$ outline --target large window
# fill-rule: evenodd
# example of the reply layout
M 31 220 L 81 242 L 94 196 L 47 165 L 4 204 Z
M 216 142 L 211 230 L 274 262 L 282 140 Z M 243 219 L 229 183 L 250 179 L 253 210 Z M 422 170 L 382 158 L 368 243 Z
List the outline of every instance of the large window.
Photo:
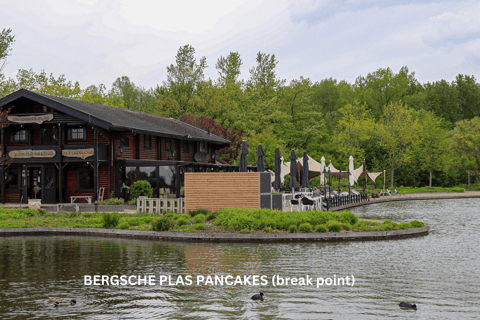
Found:
M 25 128 L 12 128 L 11 133 L 11 143 L 29 143 L 29 130 Z
M 86 141 L 87 139 L 87 135 L 86 128 L 84 127 L 70 127 L 72 128 L 68 128 L 68 140 L 71 141 Z
M 126 137 L 122 137 L 121 140 L 121 144 L 124 148 L 128 148 L 130 147 L 129 142 L 129 138 L 128 136 Z
M 53 126 L 44 127 L 40 129 L 40 134 L 41 144 L 44 145 L 56 145 L 57 143 L 57 136 L 58 136 L 57 132 L 57 128 L 53 125 Z
M 13 190 L 17 191 L 20 187 L 19 182 L 19 169 L 7 169 L 5 173 L 5 186 L 6 190 Z
M 152 140 L 150 135 L 144 135 L 144 148 L 147 149 L 151 149 L 151 142 Z
M 83 167 L 81 168 L 77 168 L 77 192 L 93 192 L 94 190 L 94 173 L 93 168 L 87 167 Z
M 185 153 L 189 153 L 190 151 L 190 147 L 189 149 L 190 143 L 190 141 L 184 140 L 183 143 L 183 152 Z

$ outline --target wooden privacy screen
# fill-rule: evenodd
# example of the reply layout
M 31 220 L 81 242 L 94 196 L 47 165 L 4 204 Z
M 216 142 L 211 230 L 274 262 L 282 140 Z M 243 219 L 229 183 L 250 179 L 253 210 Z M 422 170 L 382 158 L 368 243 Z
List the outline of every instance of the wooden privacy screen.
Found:
M 224 208 L 260 208 L 260 184 L 258 172 L 211 172 L 207 173 L 185 173 L 185 212 L 197 209 L 206 209 L 212 211 L 218 210 Z

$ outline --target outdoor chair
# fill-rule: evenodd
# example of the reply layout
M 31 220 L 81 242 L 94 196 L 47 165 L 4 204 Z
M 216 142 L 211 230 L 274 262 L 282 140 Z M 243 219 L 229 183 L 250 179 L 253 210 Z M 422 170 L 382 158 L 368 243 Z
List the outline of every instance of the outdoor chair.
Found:
M 305 197 L 303 197 L 301 201 L 301 210 L 304 211 L 306 211 L 303 209 L 312 210 L 313 210 L 314 206 L 314 201 Z
M 300 211 L 300 200 L 298 199 L 291 199 L 290 201 L 291 213 L 293 210 L 293 206 L 296 206 L 297 207 L 297 211 Z

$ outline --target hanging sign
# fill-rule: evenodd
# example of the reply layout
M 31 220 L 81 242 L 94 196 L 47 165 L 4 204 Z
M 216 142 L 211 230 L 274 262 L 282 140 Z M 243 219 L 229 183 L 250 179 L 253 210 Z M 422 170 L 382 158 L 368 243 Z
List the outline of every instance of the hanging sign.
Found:
M 56 153 L 55 150 L 34 150 L 29 149 L 25 150 L 19 150 L 11 151 L 7 154 L 12 158 L 50 158 L 55 157 Z
M 62 155 L 66 157 L 78 157 L 82 159 L 85 159 L 94 155 L 94 149 L 92 148 L 88 149 L 66 149 L 62 150 Z
M 12 122 L 21 123 L 34 123 L 41 124 L 46 121 L 50 121 L 53 120 L 54 116 L 53 114 L 47 114 L 49 115 L 29 116 L 8 116 L 8 120 Z

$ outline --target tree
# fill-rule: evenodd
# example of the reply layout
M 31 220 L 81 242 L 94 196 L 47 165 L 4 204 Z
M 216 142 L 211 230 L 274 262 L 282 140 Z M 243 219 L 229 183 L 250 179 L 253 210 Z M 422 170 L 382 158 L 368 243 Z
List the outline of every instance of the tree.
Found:
M 194 56 L 195 50 L 192 46 L 188 45 L 184 45 L 186 46 L 180 47 L 175 58 L 176 64 L 172 64 L 167 67 L 167 79 L 164 83 L 164 85 L 169 91 L 177 102 L 180 109 L 180 113 L 182 116 L 188 112 L 189 101 L 190 101 L 195 92 L 198 82 L 204 79 L 204 69 L 207 67 L 206 58 L 202 57 L 198 64 Z
M 410 159 L 412 147 L 417 140 L 418 142 L 417 136 L 419 129 L 418 123 L 413 117 L 409 109 L 400 102 L 393 102 L 385 106 L 382 111 L 382 121 L 376 125 L 379 136 L 379 144 L 386 150 L 388 159 L 391 169 L 391 187 L 394 188 L 394 170 L 403 164 L 408 162 Z
M 370 110 L 368 110 L 365 104 L 360 104 L 356 103 L 344 106 L 340 111 L 341 115 L 335 130 L 334 136 L 334 140 L 338 148 L 338 151 L 342 153 L 345 158 L 347 158 L 351 155 L 356 159 L 365 159 L 365 151 L 363 145 L 365 142 L 369 141 L 371 137 L 371 133 L 374 129 L 375 123 L 373 116 Z
M 279 147 L 282 155 L 286 158 L 287 154 L 287 150 L 285 147 L 284 141 L 276 136 L 272 126 L 270 126 L 260 133 L 251 134 L 249 138 L 247 138 L 247 144 L 248 144 L 250 153 L 247 156 L 247 161 L 250 165 L 257 166 L 257 152 L 258 144 L 261 143 L 263 148 L 265 152 L 264 160 L 266 168 L 270 168 L 273 172 L 275 168 L 275 151 L 276 147 Z
M 273 53 L 272 55 L 258 52 L 256 60 L 257 64 L 256 66 L 249 69 L 250 75 L 250 79 L 247 84 L 247 89 L 258 90 L 265 96 L 268 95 L 272 95 L 274 91 L 283 85 L 284 81 L 278 79 L 275 70 L 278 63 Z
M 477 174 L 480 173 L 480 117 L 475 117 L 470 120 L 462 120 L 456 123 L 455 127 L 451 134 L 451 147 L 456 156 L 455 162 L 455 166 L 459 168 L 471 171 Z
M 218 71 L 219 76 L 218 83 L 219 86 L 224 86 L 228 84 L 236 84 L 238 80 L 240 73 L 240 68 L 242 64 L 242 61 L 238 52 L 230 52 L 230 54 L 226 57 L 221 56 L 218 60 L 215 66 Z
M 461 114 L 461 118 L 459 120 L 464 119 L 462 120 L 470 119 L 476 116 L 480 116 L 480 86 L 476 82 L 475 76 L 471 76 L 463 75 L 459 74 L 456 78 L 455 83 L 456 89 L 458 93 L 458 98 L 459 110 Z
M 447 150 L 447 144 L 448 132 L 444 129 L 445 125 L 445 121 L 440 118 L 435 116 L 433 112 L 422 110 L 418 112 L 418 118 L 420 127 L 418 148 L 415 153 L 421 158 L 422 168 L 429 170 L 429 186 L 432 187 L 433 170 L 440 169 L 444 162 L 444 156 Z
M 231 146 L 220 149 L 217 155 L 222 159 L 228 163 L 233 163 L 238 158 L 241 148 L 241 143 L 244 138 L 248 137 L 248 135 L 245 135 L 243 131 L 240 131 L 234 128 L 228 128 L 215 122 L 213 119 L 203 116 L 197 116 L 190 114 L 188 114 L 183 116 L 180 120 L 184 122 L 192 125 L 206 131 L 210 131 L 211 133 L 221 137 L 228 140 L 232 142 Z
M 15 36 L 11 34 L 12 30 L 10 29 L 3 29 L 0 33 L 0 76 L 2 72 L 6 62 L 6 58 L 11 54 L 13 42 L 15 41 Z
M 427 83 L 425 86 L 425 101 L 424 105 L 426 110 L 433 111 L 438 116 L 443 118 L 449 122 L 452 129 L 456 121 L 460 120 L 459 107 L 458 92 L 454 86 L 444 80 L 440 80 L 433 83 Z

